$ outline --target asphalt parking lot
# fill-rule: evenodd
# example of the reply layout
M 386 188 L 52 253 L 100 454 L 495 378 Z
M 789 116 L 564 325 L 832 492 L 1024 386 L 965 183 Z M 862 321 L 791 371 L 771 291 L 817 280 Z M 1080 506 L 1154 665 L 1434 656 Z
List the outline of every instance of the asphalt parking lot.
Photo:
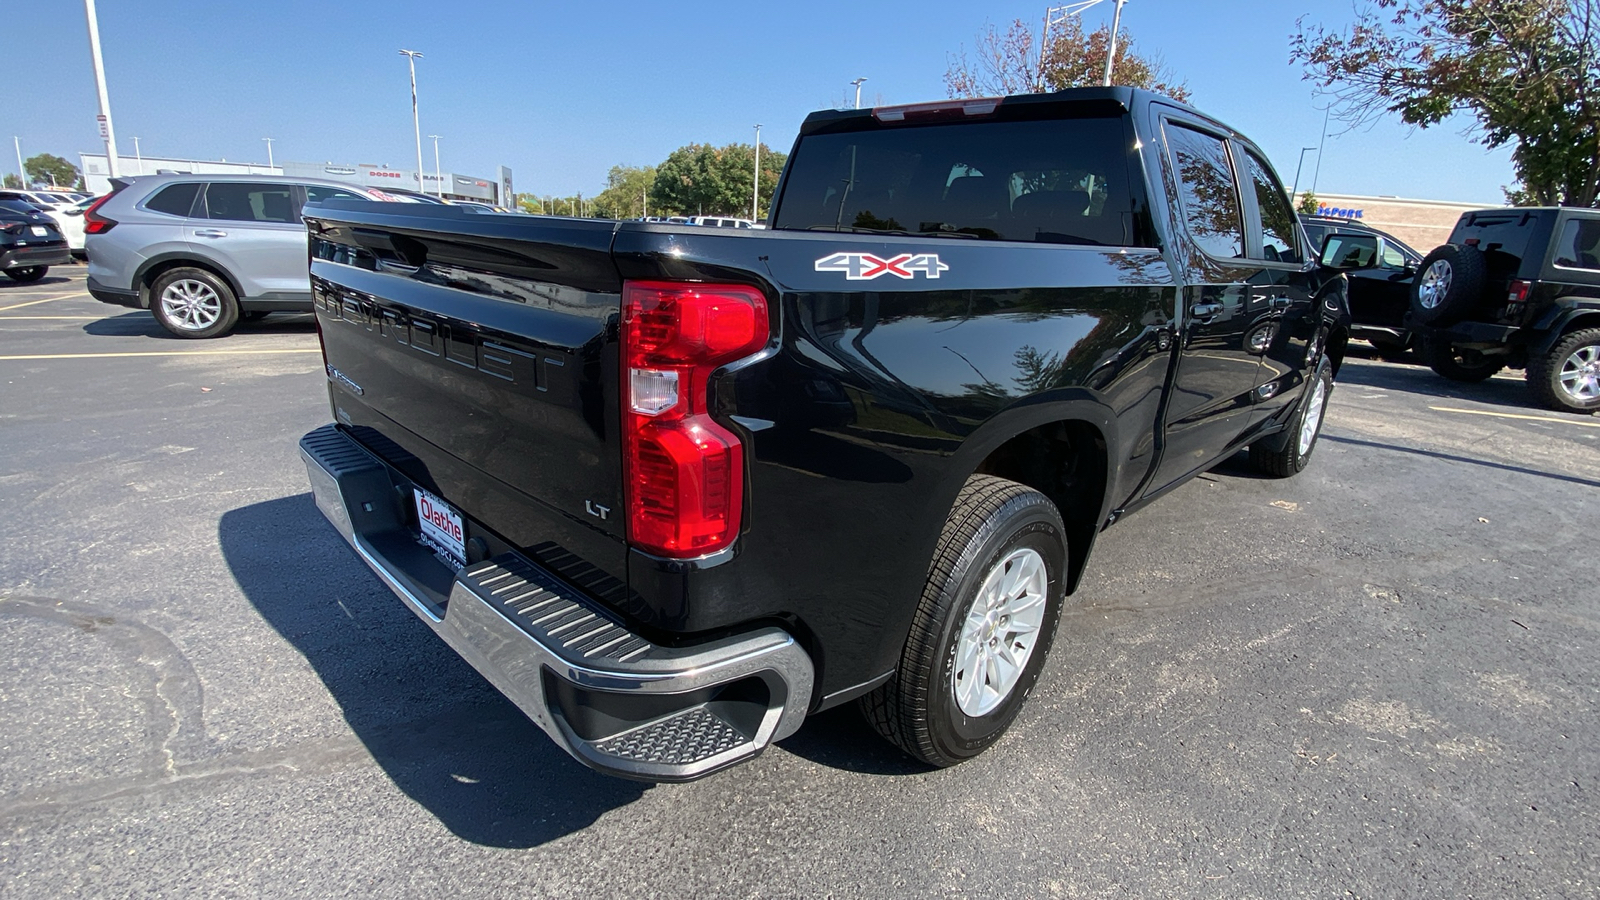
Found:
M 881 742 L 847 709 L 824 714 L 755 762 L 692 785 L 654 787 L 598 777 L 570 760 L 417 621 L 340 542 L 312 504 L 294 442 L 330 417 L 310 316 L 275 316 L 210 343 L 170 339 L 146 313 L 102 305 L 83 294 L 81 267 L 64 267 L 36 286 L 0 285 L 0 512 L 8 531 L 0 563 L 0 896 L 415 896 L 1594 897 L 1600 890 L 1600 594 L 1595 591 L 1600 513 L 1600 419 L 1531 409 L 1519 377 L 1457 386 L 1418 366 L 1348 360 L 1311 470 L 1290 481 L 1262 480 L 1234 461 L 1105 532 L 1034 696 L 1011 734 L 990 753 L 953 770 L 926 771 Z

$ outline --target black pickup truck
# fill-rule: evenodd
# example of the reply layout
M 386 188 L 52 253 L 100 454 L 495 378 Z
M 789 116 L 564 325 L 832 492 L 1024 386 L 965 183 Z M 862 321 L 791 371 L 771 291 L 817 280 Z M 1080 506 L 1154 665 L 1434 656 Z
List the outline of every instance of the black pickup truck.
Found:
M 338 201 L 306 206 L 314 299 L 334 421 L 300 441 L 318 505 L 358 553 L 421 618 L 577 759 L 603 772 L 647 780 L 689 780 L 747 759 L 798 729 L 807 715 L 855 699 L 882 735 L 931 765 L 954 765 L 991 745 L 1013 720 L 1043 665 L 1064 601 L 1079 581 L 1098 533 L 1118 518 L 1242 450 L 1271 475 L 1295 475 L 1309 460 L 1349 331 L 1344 274 L 1318 266 L 1266 156 L 1236 131 L 1154 94 L 1110 88 L 811 114 L 800 130 L 765 231 L 479 213 L 454 208 Z

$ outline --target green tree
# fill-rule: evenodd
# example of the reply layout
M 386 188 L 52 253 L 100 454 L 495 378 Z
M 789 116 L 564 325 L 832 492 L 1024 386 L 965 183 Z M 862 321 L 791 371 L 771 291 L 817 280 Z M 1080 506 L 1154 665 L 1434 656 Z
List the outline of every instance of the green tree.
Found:
M 1290 56 L 1304 67 L 1305 77 L 1333 98 L 1335 115 L 1351 125 L 1363 125 L 1388 115 L 1425 129 L 1460 113 L 1476 121 L 1469 133 L 1488 148 L 1511 145 L 1513 164 L 1522 187 L 1507 194 L 1542 205 L 1594 206 L 1600 191 L 1600 0 L 1367 0 L 1348 29 L 1334 31 L 1299 20 Z
M 1043 92 L 1101 84 L 1110 41 L 1111 26 L 1102 26 L 1091 33 L 1085 32 L 1080 18 L 1074 16 L 1054 23 L 1045 35 L 1040 54 L 1040 41 L 1031 27 L 1017 19 L 1003 32 L 991 23 L 976 38 L 974 58 L 969 59 L 964 48 L 951 55 L 944 78 L 949 97 L 993 96 Z M 1191 96 L 1185 82 L 1177 81 L 1157 54 L 1141 55 L 1133 51 L 1134 40 L 1125 28 L 1118 33 L 1113 84 L 1149 89 L 1186 103 Z
M 9 189 L 22 189 L 24 186 L 19 176 L 14 173 L 5 173 L 3 180 L 3 187 Z
M 606 188 L 594 198 L 595 209 L 600 216 L 611 218 L 632 218 L 646 215 L 649 210 L 648 195 L 656 177 L 656 168 L 652 166 L 639 167 L 619 165 L 612 167 L 608 175 Z
M 1320 202 L 1314 193 L 1306 191 L 1301 194 L 1297 207 L 1298 212 L 1305 215 L 1316 215 L 1320 207 Z
M 732 144 L 719 148 L 710 145 L 690 144 L 673 151 L 655 170 L 655 178 L 650 193 L 651 211 L 656 214 L 748 216 L 754 184 L 754 149 L 752 145 Z M 786 159 L 785 154 L 773 152 L 763 144 L 761 155 L 761 215 L 765 215 L 772 191 Z
M 78 169 L 65 159 L 43 152 L 24 161 L 24 168 L 32 182 L 70 188 L 77 183 L 79 175 Z

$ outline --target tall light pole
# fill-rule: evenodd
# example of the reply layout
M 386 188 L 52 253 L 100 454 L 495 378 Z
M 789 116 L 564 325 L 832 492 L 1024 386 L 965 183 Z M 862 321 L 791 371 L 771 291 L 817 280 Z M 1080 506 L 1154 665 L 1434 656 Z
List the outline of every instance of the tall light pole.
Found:
M 754 126 L 755 132 L 755 157 L 752 203 L 752 222 L 759 221 L 758 209 L 759 189 L 760 137 L 761 123 Z
M 1044 85 L 1044 63 L 1049 31 L 1055 25 L 1074 15 L 1080 15 L 1105 0 L 1081 0 L 1062 6 L 1046 8 L 1045 30 L 1041 37 L 1038 86 L 1042 92 Z M 1120 21 L 1123 7 L 1128 0 L 1115 0 L 1116 6 L 1109 39 L 1107 59 L 1103 77 L 1103 85 L 1108 87 L 1112 84 Z
M 861 109 L 861 85 L 868 79 L 864 77 L 858 77 L 849 83 L 855 87 L 855 102 L 854 109 Z
M 275 139 L 270 137 L 263 137 L 262 139 L 267 145 L 268 162 L 269 168 L 275 168 L 274 160 L 273 156 L 272 145 Z
M 434 134 L 428 136 L 433 140 L 433 144 L 435 152 L 436 172 L 436 190 L 437 194 L 442 200 L 443 194 L 443 185 L 440 165 L 439 146 L 438 142 L 442 136 Z
M 140 138 L 134 135 L 131 139 L 135 145 L 136 157 L 138 168 L 138 174 L 143 175 L 142 162 L 142 153 L 140 149 Z
M 27 177 L 23 164 L 22 155 L 20 151 L 20 136 L 14 136 L 14 144 L 16 151 L 18 169 L 19 189 L 27 190 L 28 185 Z
M 1291 203 L 1295 202 L 1295 199 L 1298 193 L 1298 185 L 1303 165 L 1304 157 L 1307 152 L 1318 150 L 1316 146 L 1311 147 L 1303 147 L 1301 150 L 1295 176 L 1294 185 L 1291 191 Z
M 1324 149 L 1332 103 L 1330 102 L 1329 106 L 1325 110 L 1325 117 L 1318 149 L 1318 155 L 1311 192 L 1315 196 L 1320 177 L 1320 167 L 1324 156 L 1323 149 Z
M 106 147 L 109 175 L 114 178 L 120 174 L 115 146 L 114 129 L 111 116 L 103 63 L 96 11 L 95 0 L 85 0 L 87 23 L 100 110 L 98 118 L 102 137 Z
M 1109 42 L 1108 53 L 1104 74 L 1103 85 L 1108 87 L 1112 85 L 1120 22 L 1123 7 L 1128 0 L 1116 0 L 1117 4 L 1115 10 Z
M 415 50 L 401 49 L 399 53 L 407 57 L 410 71 L 411 91 L 416 149 L 418 188 L 419 193 L 425 193 L 423 182 L 423 168 L 420 130 L 415 72 L 415 60 L 421 58 L 423 54 Z

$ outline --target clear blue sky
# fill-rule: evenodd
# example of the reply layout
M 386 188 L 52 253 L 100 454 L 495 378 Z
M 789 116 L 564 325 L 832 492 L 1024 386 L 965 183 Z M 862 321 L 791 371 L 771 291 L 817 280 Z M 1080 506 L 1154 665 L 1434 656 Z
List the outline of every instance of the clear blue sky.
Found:
M 99 0 L 98 9 L 116 131 L 126 155 L 136 134 L 149 155 L 265 161 L 264 135 L 274 137 L 276 160 L 409 165 L 415 157 L 403 46 L 424 52 L 418 71 L 423 134 L 439 133 L 445 169 L 490 176 L 501 162 L 513 168 L 517 191 L 595 194 L 612 164 L 652 164 L 685 142 L 749 142 L 758 121 L 766 144 L 787 151 L 806 112 L 845 103 L 850 78 L 866 76 L 864 101 L 899 103 L 941 99 L 948 52 L 971 43 L 986 21 L 1041 20 L 1046 1 L 1035 2 L 652 2 L 414 2 L 407 0 L 266 3 L 229 0 Z M 1190 84 L 1196 105 L 1249 134 L 1266 149 L 1285 181 L 1292 181 L 1301 146 L 1317 144 L 1322 118 L 1312 91 L 1288 60 L 1288 39 L 1299 11 L 1276 0 L 1130 0 L 1123 19 L 1141 51 L 1156 51 Z M 0 114 L 0 136 L 20 135 L 25 156 L 47 151 L 69 158 L 100 147 L 83 7 L 77 0 L 32 0 L 6 5 L 14 62 L 32 74 L 7 92 Z M 1462 136 L 1463 122 L 1420 131 L 1390 123 L 1329 138 L 1320 176 L 1320 191 L 1498 203 L 1512 176 L 1508 151 L 1489 152 Z M 1351 13 L 1344 4 L 1319 4 L 1315 17 L 1342 23 Z M 1091 27 L 1109 19 L 1111 2 L 1088 12 Z M 1305 187 L 1316 157 L 1307 153 Z

